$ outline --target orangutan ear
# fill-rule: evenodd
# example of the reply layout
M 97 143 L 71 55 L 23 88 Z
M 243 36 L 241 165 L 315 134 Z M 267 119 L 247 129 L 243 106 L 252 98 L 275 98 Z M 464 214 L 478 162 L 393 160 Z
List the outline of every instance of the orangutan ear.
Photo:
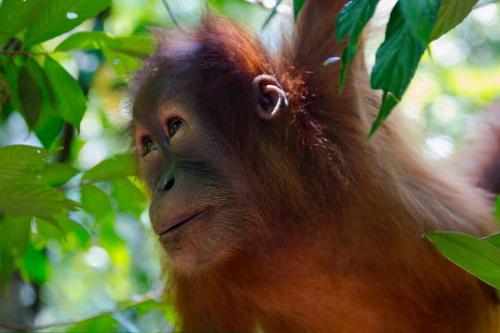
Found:
M 256 99 L 256 112 L 259 117 L 265 120 L 271 120 L 277 118 L 284 113 L 288 106 L 288 101 L 286 97 L 285 91 L 284 91 L 276 78 L 270 75 L 262 74 L 255 77 L 252 83 Z

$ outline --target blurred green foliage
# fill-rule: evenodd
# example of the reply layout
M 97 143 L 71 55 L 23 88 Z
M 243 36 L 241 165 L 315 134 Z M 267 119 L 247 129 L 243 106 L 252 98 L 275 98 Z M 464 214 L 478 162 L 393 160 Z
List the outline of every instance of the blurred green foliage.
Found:
M 161 256 L 150 228 L 147 211 L 147 194 L 135 171 L 129 147 L 127 103 L 127 85 L 131 76 L 154 47 L 149 26 L 171 28 L 173 24 L 162 0 L 0 0 L 0 187 L 0 328 L 54 332 L 169 331 L 175 321 L 175 312 L 160 300 L 166 277 L 161 275 Z M 500 62 L 500 5 L 480 3 L 463 24 L 431 45 L 432 57 L 426 55 L 403 102 L 402 110 L 413 123 L 411 129 L 419 139 L 418 143 L 429 158 L 447 157 L 466 140 L 472 114 L 486 107 L 500 96 Z M 258 34 L 271 51 L 276 51 L 276 37 L 301 9 L 304 1 L 289 1 L 203 0 L 168 0 L 177 20 L 183 24 L 194 24 L 207 8 L 241 22 Z M 378 44 L 368 45 L 367 58 L 372 65 Z M 374 12 L 376 19 L 389 16 Z

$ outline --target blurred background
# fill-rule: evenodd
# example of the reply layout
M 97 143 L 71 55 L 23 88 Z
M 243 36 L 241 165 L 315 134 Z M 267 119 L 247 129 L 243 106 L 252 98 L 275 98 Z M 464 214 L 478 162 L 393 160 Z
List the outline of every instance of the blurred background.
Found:
M 161 275 L 161 254 L 149 225 L 147 210 L 147 196 L 141 183 L 135 177 L 126 177 L 81 187 L 77 176 L 64 185 L 67 196 L 81 203 L 88 209 L 71 213 L 64 234 L 48 222 L 31 222 L 26 251 L 16 259 L 18 268 L 0 296 L 0 322 L 32 323 L 43 331 L 131 331 L 168 331 L 176 316 L 171 307 L 161 305 L 159 296 L 168 276 Z M 406 119 L 410 132 L 426 158 L 438 161 L 452 156 L 474 132 L 477 116 L 500 98 L 500 4 L 482 0 L 468 18 L 456 29 L 433 43 L 398 111 Z M 76 170 L 87 170 L 111 156 L 129 151 L 127 86 L 131 77 L 130 72 L 122 68 L 123 63 L 107 63 L 100 51 L 77 51 L 53 55 L 79 82 L 88 97 L 87 108 L 78 133 L 73 137 L 68 159 Z M 233 0 L 169 0 L 168 4 L 180 24 L 195 24 L 206 8 L 239 21 L 260 36 L 271 50 L 276 49 L 276 39 L 288 29 L 293 16 L 289 1 L 283 1 L 272 21 L 262 30 L 262 26 L 275 2 L 271 0 L 257 1 Z M 109 10 L 77 27 L 77 31 L 93 30 L 98 23 L 104 31 L 116 36 L 149 35 L 149 27 L 173 28 L 173 22 L 162 0 L 113 0 Z M 0 125 L 0 146 L 15 144 L 41 145 L 37 137 L 30 132 L 22 115 L 15 111 L 2 114 Z M 373 64 L 373 54 L 383 38 L 384 26 L 392 1 L 385 1 L 373 23 L 373 31 L 366 55 L 369 64 Z M 51 50 L 68 36 L 62 35 L 44 43 L 44 48 Z M 126 66 L 133 69 L 141 64 L 132 62 Z M 70 321 L 69 325 L 51 325 Z M 10 240 L 2 239 L 4 248 Z

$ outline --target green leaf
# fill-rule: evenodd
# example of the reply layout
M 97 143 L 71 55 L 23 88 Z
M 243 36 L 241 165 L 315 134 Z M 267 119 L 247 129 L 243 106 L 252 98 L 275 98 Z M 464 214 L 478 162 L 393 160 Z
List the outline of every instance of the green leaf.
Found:
M 305 3 L 305 0 L 295 0 L 293 1 L 294 17 L 296 21 L 299 14 Z
M 40 175 L 42 180 L 52 187 L 57 187 L 63 185 L 76 175 L 79 171 L 75 168 L 67 164 L 59 163 L 53 163 L 48 165 L 43 169 L 41 171 Z
M 141 67 L 143 63 L 141 59 L 151 55 L 155 47 L 155 42 L 151 37 L 139 36 L 117 37 L 113 37 L 102 32 L 80 32 L 70 36 L 59 45 L 56 49 L 58 51 L 67 51 L 75 49 L 101 49 L 107 60 L 118 73 L 125 75 L 134 72 Z
M 77 203 L 67 199 L 62 192 L 52 188 L 41 180 L 40 172 L 45 167 L 45 160 L 48 154 L 45 150 L 39 148 L 19 145 L 0 147 L 0 165 L 2 165 L 2 171 L 0 174 L 0 213 L 15 216 L 36 216 L 44 219 L 50 222 L 54 222 L 54 215 L 63 212 L 77 208 Z
M 142 65 L 143 63 L 141 60 L 134 56 L 129 55 L 129 54 L 117 51 L 115 49 L 104 47 L 102 50 L 109 64 L 113 67 L 116 72 L 122 75 L 125 75 L 136 72 Z
M 126 36 L 122 37 L 115 37 L 116 44 L 111 49 L 134 56 L 143 58 L 149 56 L 154 52 L 156 45 L 155 41 L 152 37 L 148 36 Z
M 30 25 L 25 36 L 25 46 L 28 47 L 34 44 L 39 43 L 52 38 L 70 30 L 77 26 L 87 19 L 92 18 L 105 9 L 110 5 L 111 0 L 74 0 L 70 1 L 66 0 L 51 0 L 44 1 L 44 5 L 36 19 Z
M 86 109 L 86 98 L 79 84 L 58 62 L 49 57 L 47 57 L 45 61 L 45 70 L 53 92 L 55 97 L 56 113 L 64 120 L 78 128 L 82 118 Z
M 369 133 L 369 138 L 370 138 L 375 134 L 378 129 L 387 118 L 392 110 L 399 102 L 392 94 L 385 92 L 384 92 L 380 109 L 376 119 L 372 125 L 372 126 Z
M 478 0 L 441 0 L 441 5 L 436 21 L 434 28 L 431 34 L 431 40 L 437 39 L 441 36 L 449 31 L 462 22 L 465 17 L 472 11 L 473 7 L 477 4 Z
M 97 219 L 99 219 L 111 213 L 113 213 L 113 209 L 108 195 L 99 188 L 93 185 L 86 185 L 81 187 L 81 200 L 84 208 L 87 212 L 91 214 Z
M 33 245 L 29 244 L 25 253 L 22 260 L 22 270 L 23 276 L 27 277 L 31 281 L 40 284 L 44 284 L 47 280 L 49 267 L 45 253 L 41 250 L 35 249 Z
M 5 72 L 5 79 L 7 82 L 7 89 L 10 96 L 9 103 L 14 110 L 21 110 L 21 105 L 18 92 L 18 85 L 19 69 L 16 65 L 12 58 L 6 58 L 5 61 L 6 66 L 2 67 Z M 4 61 L 4 59 L 1 60 Z
M 420 41 L 425 48 L 430 40 L 430 36 L 435 24 L 440 7 L 441 0 L 421 0 L 417 1 L 413 0 L 400 0 L 399 2 L 402 15 L 403 15 L 406 25 L 415 38 L 420 39 Z
M 386 36 L 384 41 L 377 51 L 376 56 L 376 61 L 371 74 L 371 87 L 374 89 L 382 89 L 384 93 L 381 109 L 371 131 L 371 136 L 381 124 L 382 120 L 386 119 L 392 110 L 402 97 L 415 73 L 419 62 L 426 49 L 419 40 L 415 38 L 406 25 L 400 11 L 399 3 L 397 4 L 392 11 L 386 32 Z
M 336 23 L 336 37 L 339 42 L 348 37 L 354 41 L 352 44 L 356 46 L 364 28 L 374 13 L 379 0 L 353 0 L 346 3 L 346 4 L 338 15 Z
M 134 175 L 136 174 L 134 157 L 130 154 L 123 154 L 114 156 L 99 163 L 95 166 L 85 172 L 81 180 L 83 184 L 94 182 L 109 180 L 116 178 L 121 178 Z
M 42 98 L 41 93 L 37 84 L 30 71 L 24 66 L 19 70 L 19 79 L 18 83 L 19 95 L 21 106 L 21 112 L 24 117 L 29 128 L 33 128 L 38 119 L 41 112 L 42 104 Z
M 11 274 L 16 267 L 18 260 L 24 253 L 29 242 L 30 232 L 30 225 L 31 219 L 28 217 L 22 217 L 2 216 L 0 219 L 0 239 L 0 282 L 7 282 Z
M 426 234 L 426 237 L 431 240 L 439 251 L 447 258 L 462 268 L 493 287 L 500 288 L 500 249 L 493 245 L 488 241 L 459 233 L 449 232 L 432 232 Z
M 132 214 L 138 218 L 139 216 L 146 207 L 146 199 L 142 191 L 126 178 L 121 179 L 117 179 L 112 182 L 113 190 L 113 197 L 116 201 L 118 208 L 122 211 L 128 212 Z
M 8 39 L 14 36 L 18 32 L 22 30 L 28 26 L 39 12 L 45 0 L 26 0 L 22 1 L 18 0 L 2 0 L 0 7 L 0 42 Z
M 352 0 L 345 5 L 337 17 L 336 26 L 336 37 L 340 42 L 349 36 L 349 41 L 343 53 L 342 60 L 342 64 L 340 76 L 340 90 L 342 90 L 345 84 L 345 80 L 347 71 L 358 50 L 359 39 L 364 28 L 374 13 L 379 0 Z
M 483 239 L 487 241 L 493 245 L 500 248 L 500 233 L 498 233 L 493 235 L 492 235 L 488 237 L 484 238 Z
M 41 103 L 41 110 L 33 129 L 37 136 L 45 147 L 49 148 L 60 132 L 63 124 L 62 118 L 57 117 L 55 109 L 55 98 L 53 93 L 50 88 L 50 84 L 44 69 L 32 58 L 27 58 L 26 66 L 33 77 L 40 92 L 42 98 Z
M 56 47 L 55 51 L 68 51 L 76 49 L 85 49 L 83 50 L 100 49 L 104 45 L 108 45 L 113 42 L 113 39 L 107 34 L 103 32 L 93 31 L 83 31 L 72 34 L 67 38 L 63 41 Z

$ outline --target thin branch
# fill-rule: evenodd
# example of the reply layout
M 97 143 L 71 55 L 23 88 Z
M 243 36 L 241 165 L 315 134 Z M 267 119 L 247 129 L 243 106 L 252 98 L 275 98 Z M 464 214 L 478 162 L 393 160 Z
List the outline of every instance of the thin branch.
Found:
M 179 24 L 167 0 L 162 0 L 165 7 L 169 15 L 175 26 L 179 27 Z
M 273 4 L 267 4 L 266 1 L 260 0 L 243 0 L 246 2 L 257 5 L 267 10 L 274 10 L 272 9 L 276 7 L 276 9 L 277 13 L 285 15 L 291 15 L 292 11 L 291 7 L 285 4 L 280 4 L 277 6 L 275 5 L 279 2 L 280 3 L 283 1 L 278 0 Z
M 34 331 L 47 329 L 64 326 L 69 326 L 98 318 L 102 316 L 111 316 L 117 312 L 120 312 L 126 309 L 140 304 L 148 301 L 160 298 L 164 294 L 164 290 L 156 290 L 147 293 L 137 298 L 130 302 L 127 302 L 125 305 L 119 306 L 112 310 L 108 311 L 104 311 L 91 316 L 85 317 L 78 320 L 61 322 L 57 322 L 48 324 L 35 326 L 6 322 L 0 322 L 0 328 L 16 331 Z

